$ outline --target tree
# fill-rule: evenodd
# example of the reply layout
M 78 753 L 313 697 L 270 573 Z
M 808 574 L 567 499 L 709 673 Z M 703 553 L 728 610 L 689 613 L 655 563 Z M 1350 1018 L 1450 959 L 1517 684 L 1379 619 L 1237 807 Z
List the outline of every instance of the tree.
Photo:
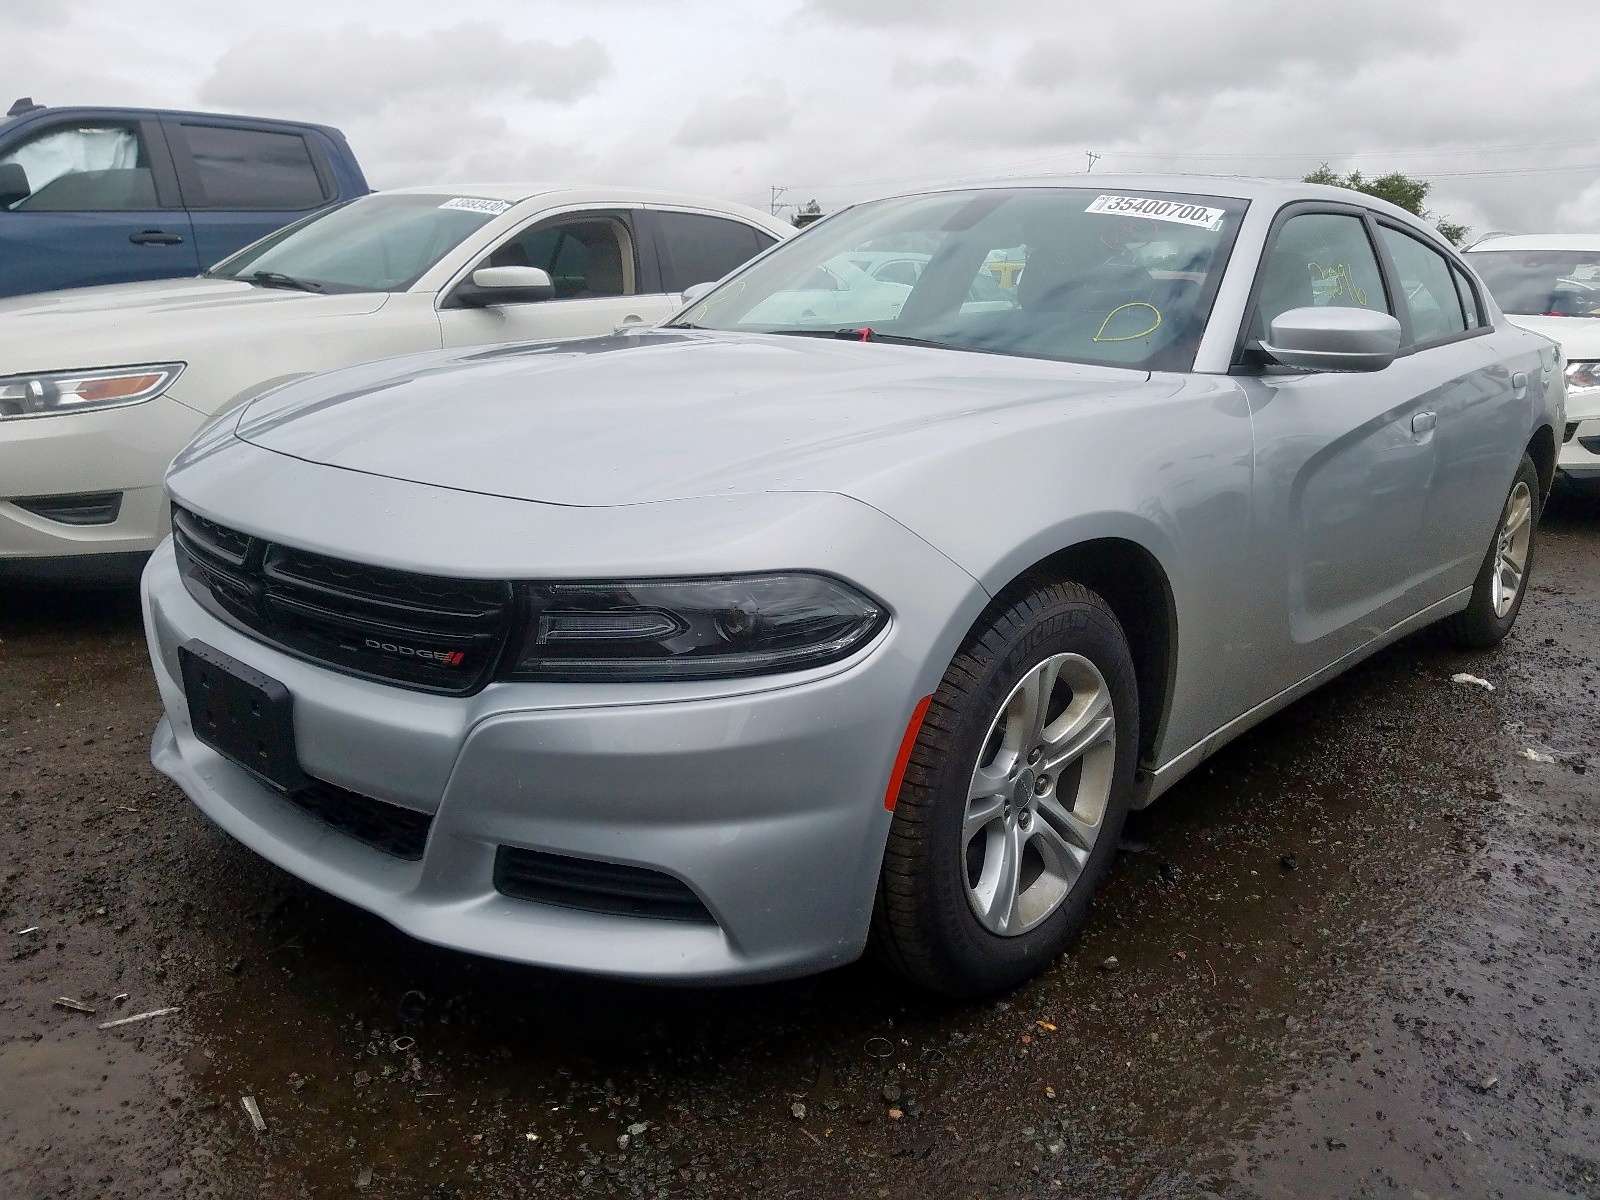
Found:
M 1304 178 L 1304 182 L 1344 187 L 1384 199 L 1426 220 L 1432 220 L 1443 236 L 1456 245 L 1462 245 L 1470 231 L 1468 227 L 1447 219 L 1433 217 L 1423 204 L 1432 187 L 1431 183 L 1395 172 L 1371 179 L 1365 178 L 1359 170 L 1342 177 L 1325 163 Z

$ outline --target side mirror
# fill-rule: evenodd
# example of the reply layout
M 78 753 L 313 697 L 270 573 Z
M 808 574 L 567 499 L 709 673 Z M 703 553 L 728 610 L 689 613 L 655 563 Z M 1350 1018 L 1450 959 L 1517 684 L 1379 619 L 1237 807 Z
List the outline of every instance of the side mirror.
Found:
M 682 294 L 682 304 L 686 307 L 698 301 L 715 288 L 716 284 L 714 281 L 697 283 L 685 288 Z
M 543 269 L 524 266 L 482 267 L 474 271 L 469 279 L 457 287 L 452 298 L 455 305 L 470 307 L 482 307 L 547 300 L 554 297 L 555 289 L 549 274 Z
M 1357 308 L 1341 307 L 1305 307 L 1285 311 L 1272 320 L 1269 338 L 1261 343 L 1262 352 L 1281 365 L 1313 371 L 1370 372 L 1382 370 L 1392 363 L 1398 352 L 1402 334 L 1398 321 L 1390 315 Z
M 19 163 L 2 163 L 0 167 L 0 208 L 6 208 L 31 195 L 31 188 L 24 168 Z

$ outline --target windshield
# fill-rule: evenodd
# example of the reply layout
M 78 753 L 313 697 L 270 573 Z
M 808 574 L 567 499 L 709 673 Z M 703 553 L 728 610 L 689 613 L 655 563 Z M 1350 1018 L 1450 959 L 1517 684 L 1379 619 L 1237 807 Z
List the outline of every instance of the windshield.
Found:
M 1487 285 L 1502 310 L 1508 314 L 1586 317 L 1600 316 L 1600 251 L 1514 251 L 1473 251 L 1467 258 Z
M 512 205 L 507 201 L 418 194 L 373 194 L 294 224 L 211 268 L 209 275 L 281 286 L 286 281 L 320 292 L 404 291 L 453 248 Z
M 950 348 L 1149 369 L 1187 369 L 1191 364 L 1215 289 L 1246 206 L 1245 200 L 1151 192 L 1107 194 L 1091 188 L 997 188 L 896 198 L 860 206 L 832 218 L 773 251 L 680 314 L 676 325 L 720 330 L 903 339 Z

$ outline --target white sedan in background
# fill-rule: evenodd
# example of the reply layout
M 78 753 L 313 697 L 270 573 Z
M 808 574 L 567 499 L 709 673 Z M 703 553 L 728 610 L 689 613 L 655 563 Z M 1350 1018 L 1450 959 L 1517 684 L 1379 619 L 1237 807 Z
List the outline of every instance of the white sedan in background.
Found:
M 1600 488 L 1600 236 L 1590 235 L 1505 235 L 1486 238 L 1470 248 L 1467 258 L 1488 286 L 1498 304 L 1513 323 L 1546 336 L 1560 344 L 1566 361 L 1567 417 L 1557 463 L 1559 472 L 1573 481 Z
M 208 420 L 279 385 L 314 373 L 396 355 L 450 347 L 607 333 L 621 326 L 653 324 L 675 310 L 686 287 L 715 280 L 794 231 L 782 222 L 748 207 L 668 193 L 508 184 L 478 184 L 379 192 L 289 226 L 193 278 L 126 284 L 33 295 L 0 302 L 0 582 L 132 579 L 169 524 L 160 481 L 171 458 Z

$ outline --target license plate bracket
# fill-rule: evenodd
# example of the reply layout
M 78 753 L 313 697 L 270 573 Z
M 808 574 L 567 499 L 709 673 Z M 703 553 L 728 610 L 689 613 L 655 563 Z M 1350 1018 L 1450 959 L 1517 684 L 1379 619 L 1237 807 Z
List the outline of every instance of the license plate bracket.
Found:
M 275 788 L 288 793 L 306 787 L 309 781 L 299 766 L 294 739 L 291 694 L 283 684 L 201 641 L 192 639 L 178 647 L 178 658 L 192 726 L 199 740 Z

